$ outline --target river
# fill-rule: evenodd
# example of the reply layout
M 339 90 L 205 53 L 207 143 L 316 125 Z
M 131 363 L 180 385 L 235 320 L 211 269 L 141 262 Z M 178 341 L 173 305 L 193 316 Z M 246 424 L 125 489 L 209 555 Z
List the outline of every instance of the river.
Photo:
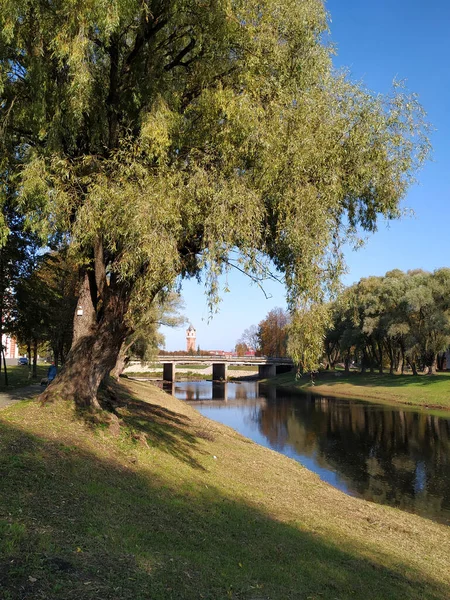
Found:
M 278 388 L 265 386 L 255 381 L 235 383 L 200 382 L 176 382 L 169 390 L 178 398 L 189 402 L 205 416 L 229 426 L 254 441 L 294 459 L 318 475 L 325 481 L 348 494 L 416 513 L 450 526 L 450 418 L 436 416 L 430 413 L 351 399 L 329 398 Z

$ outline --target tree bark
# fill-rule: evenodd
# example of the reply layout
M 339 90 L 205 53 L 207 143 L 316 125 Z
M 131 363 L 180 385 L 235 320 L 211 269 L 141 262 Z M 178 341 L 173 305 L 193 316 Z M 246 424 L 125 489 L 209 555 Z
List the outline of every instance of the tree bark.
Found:
M 363 348 L 362 352 L 361 363 L 361 373 L 364 374 L 366 373 L 367 369 L 367 363 L 368 361 L 367 354 L 364 348 Z
M 378 350 L 379 352 L 379 356 L 377 357 L 378 361 L 378 365 L 379 373 L 382 374 L 383 374 L 383 352 L 382 343 L 379 341 L 377 341 Z
M 33 355 L 32 374 L 33 378 L 37 378 L 37 352 L 38 344 L 36 339 L 34 339 L 33 342 Z
M 28 367 L 28 378 L 31 379 L 32 377 L 32 363 L 31 340 L 28 340 L 27 343 L 27 347 Z
M 350 356 L 349 354 L 345 357 L 344 362 L 344 372 L 347 374 L 351 373 L 350 372 Z
M 437 371 L 437 356 L 438 355 L 434 354 L 430 363 L 428 366 L 428 369 L 427 374 L 431 375 L 435 375 Z
M 403 375 L 404 373 L 406 361 L 406 350 L 404 342 L 403 341 L 400 343 L 401 359 L 401 374 Z
M 9 385 L 8 380 L 8 375 L 6 361 L 5 353 L 4 348 L 5 347 L 1 346 L 0 369 L 0 373 L 1 371 L 1 360 L 3 360 L 4 374 L 5 382 L 5 386 L 7 386 Z
M 72 400 L 78 408 L 93 410 L 102 409 L 96 396 L 101 383 L 109 374 L 116 364 L 120 349 L 129 331 L 125 318 L 130 298 L 131 288 L 124 283 L 118 283 L 112 275 L 109 286 L 102 290 L 101 301 L 97 298 L 98 286 L 92 273 L 85 273 L 82 282 L 80 295 L 74 318 L 74 338 L 72 347 L 60 372 L 40 398 L 44 401 L 50 401 L 57 398 Z
M 59 365 L 59 353 L 57 348 L 56 346 L 52 348 L 53 356 L 53 362 L 54 362 L 56 367 L 60 366 Z
M 389 371 L 390 375 L 393 375 L 395 371 L 396 367 L 396 355 L 393 346 L 392 342 L 389 338 L 386 342 L 386 346 L 388 354 L 389 360 Z
M 413 374 L 413 375 L 417 376 L 418 374 L 416 363 L 417 362 L 407 359 L 408 362 L 412 370 Z
M 129 343 L 128 345 L 122 344 L 121 348 L 118 355 L 115 366 L 112 372 L 112 376 L 117 380 L 123 372 L 129 360 L 129 357 L 127 353 L 130 347 Z

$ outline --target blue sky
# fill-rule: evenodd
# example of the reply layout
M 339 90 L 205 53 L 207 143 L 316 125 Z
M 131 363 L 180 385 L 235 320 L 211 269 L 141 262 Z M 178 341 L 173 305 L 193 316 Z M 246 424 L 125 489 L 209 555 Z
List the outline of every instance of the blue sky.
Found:
M 402 206 L 414 210 L 414 216 L 387 224 L 381 221 L 378 232 L 369 237 L 365 247 L 355 252 L 349 250 L 346 254 L 348 272 L 343 280 L 346 286 L 368 275 L 381 275 L 394 268 L 405 270 L 416 268 L 431 270 L 450 265 L 450 64 L 449 56 L 450 3 L 443 0 L 379 0 L 373 3 L 362 0 L 329 0 L 326 5 L 330 15 L 331 40 L 337 45 L 336 67 L 348 67 L 352 80 L 361 81 L 372 91 L 385 93 L 390 90 L 393 79 L 405 79 L 409 90 L 417 92 L 434 130 L 432 135 L 433 157 L 418 175 L 418 184 L 411 188 Z M 186 307 L 184 313 L 197 330 L 197 341 L 202 349 L 232 349 L 245 328 L 262 320 L 273 307 L 284 306 L 284 289 L 281 284 L 269 283 L 264 286 L 268 298 L 245 277 L 236 272 L 230 274 L 227 282 L 231 292 L 224 294 L 218 313 L 208 322 L 208 310 L 202 286 L 193 281 L 184 282 L 182 292 Z M 173 330 L 163 328 L 167 350 L 185 349 L 185 327 Z

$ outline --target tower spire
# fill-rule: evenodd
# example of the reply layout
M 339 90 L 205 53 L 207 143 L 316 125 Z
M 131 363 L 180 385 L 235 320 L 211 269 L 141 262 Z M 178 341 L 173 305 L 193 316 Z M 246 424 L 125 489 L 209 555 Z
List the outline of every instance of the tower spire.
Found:
M 186 331 L 186 344 L 187 352 L 195 352 L 196 348 L 196 331 L 192 324 L 191 323 Z

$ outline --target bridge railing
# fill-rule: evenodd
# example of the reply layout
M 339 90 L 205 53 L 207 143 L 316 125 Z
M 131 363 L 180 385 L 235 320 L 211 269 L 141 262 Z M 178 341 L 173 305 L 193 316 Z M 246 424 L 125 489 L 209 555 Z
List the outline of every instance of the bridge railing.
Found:
M 219 363 L 256 365 L 271 364 L 278 364 L 293 365 L 292 359 L 285 357 L 270 357 L 266 356 L 252 357 L 248 357 L 208 355 L 178 356 L 180 355 L 161 355 L 146 363 L 167 363 L 172 362 L 189 364 L 190 363 L 201 363 L 206 364 Z M 141 361 L 136 360 L 132 360 L 127 364 L 141 364 Z

